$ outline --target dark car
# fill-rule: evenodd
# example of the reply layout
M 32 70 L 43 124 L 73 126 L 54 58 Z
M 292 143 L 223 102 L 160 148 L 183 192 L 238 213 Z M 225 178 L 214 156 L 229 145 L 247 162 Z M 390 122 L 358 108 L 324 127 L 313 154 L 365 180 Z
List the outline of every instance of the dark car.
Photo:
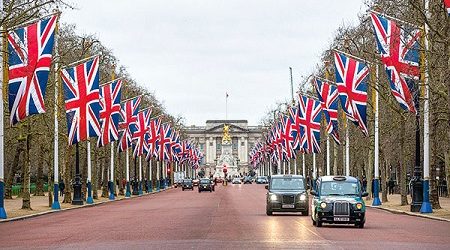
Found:
M 271 178 L 269 183 L 266 187 L 268 190 L 266 197 L 266 214 L 271 215 L 275 212 L 301 212 L 303 216 L 308 216 L 309 207 L 308 196 L 306 192 L 306 187 L 305 178 L 300 175 L 273 175 Z
M 206 178 L 201 178 L 198 185 L 198 191 L 199 193 L 203 191 L 208 191 L 212 192 L 213 190 L 213 184 L 210 179 Z
M 266 176 L 258 176 L 255 181 L 256 184 L 267 184 L 268 182 L 268 180 Z
M 252 184 L 252 178 L 248 176 L 246 177 L 244 177 L 243 184 Z
M 357 178 L 349 176 L 321 176 L 316 183 L 316 190 L 312 190 L 310 193 L 314 196 L 311 206 L 312 212 L 311 217 L 314 225 L 320 227 L 321 227 L 323 223 L 338 224 L 353 224 L 359 228 L 363 228 L 365 223 L 365 204 L 362 198 L 368 195 L 367 191 L 362 193 L 360 183 Z
M 183 192 L 186 188 L 187 189 L 193 190 L 193 181 L 190 179 L 184 179 L 182 182 L 182 190 Z

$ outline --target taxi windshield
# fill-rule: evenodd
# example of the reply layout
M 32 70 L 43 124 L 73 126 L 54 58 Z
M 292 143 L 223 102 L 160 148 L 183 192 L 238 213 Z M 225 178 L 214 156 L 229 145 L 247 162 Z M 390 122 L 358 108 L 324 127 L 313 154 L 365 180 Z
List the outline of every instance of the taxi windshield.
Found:
M 271 184 L 271 189 L 276 190 L 304 190 L 304 184 L 303 179 L 297 178 L 273 178 Z
M 320 194 L 325 196 L 342 195 L 348 195 L 352 196 L 360 194 L 359 193 L 359 188 L 357 183 L 355 182 L 335 181 L 326 181 L 321 183 L 321 187 Z
M 210 180 L 208 179 L 201 179 L 200 182 L 202 184 L 209 184 L 210 182 Z

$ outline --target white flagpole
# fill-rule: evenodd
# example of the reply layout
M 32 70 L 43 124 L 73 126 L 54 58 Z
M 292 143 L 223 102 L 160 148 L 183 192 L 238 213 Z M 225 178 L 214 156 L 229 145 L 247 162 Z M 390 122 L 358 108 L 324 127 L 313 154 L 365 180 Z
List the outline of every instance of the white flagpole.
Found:
M 290 176 L 291 172 L 291 162 L 289 159 L 288 164 L 288 173 Z
M 375 82 L 376 86 L 374 90 L 372 91 L 375 91 L 374 97 L 375 101 L 374 124 L 374 144 L 375 142 L 374 149 L 375 153 L 374 160 L 374 198 L 372 205 L 377 206 L 381 205 L 381 202 L 379 198 L 379 143 L 379 123 L 378 90 L 377 84 L 378 78 L 378 73 L 379 67 L 377 63 L 376 68 L 376 80 Z
M 313 177 L 314 181 L 316 180 L 317 176 L 316 161 L 316 155 L 317 154 L 313 153 Z
M 424 85 L 425 89 L 424 104 L 424 143 L 424 159 L 423 174 L 424 178 L 423 183 L 423 200 L 420 211 L 422 213 L 432 213 L 432 207 L 429 198 L 429 182 L 430 178 L 429 174 L 429 155 L 430 153 L 429 146 L 429 87 L 428 58 L 427 60 L 426 52 L 428 52 L 429 48 L 428 38 L 429 28 L 428 24 L 425 21 L 425 34 L 424 41 L 425 51 L 423 60 L 425 69 L 424 72 Z M 425 0 L 425 13 L 428 20 L 430 18 L 429 5 L 429 0 Z
M 88 140 L 87 143 L 87 168 L 88 173 L 87 180 L 88 192 L 88 196 L 86 202 L 86 203 L 91 204 L 93 203 L 92 192 L 92 186 L 91 181 L 92 177 L 91 162 L 91 153 L 90 140 Z
M 153 192 L 153 188 L 152 177 L 152 161 L 150 157 L 149 164 L 149 185 L 150 189 L 149 192 Z
M 4 58 L 3 57 L 3 53 L 1 53 L 0 58 L 1 75 L 2 79 L 0 85 L 0 99 L 1 97 L 0 106 L 0 218 L 2 219 L 6 219 L 7 217 L 6 210 L 5 212 L 4 205 L 4 123 L 3 100 L 3 78 L 4 72 L 3 63 Z M 3 18 L 3 0 L 0 0 L 0 16 L 2 20 Z M 0 44 L 3 44 L 3 36 L 1 36 Z M 4 31 L 2 26 L 1 28 L 0 26 L 0 31 Z
M 124 196 L 129 197 L 131 196 L 130 184 L 129 182 L 130 178 L 129 163 L 129 152 L 128 147 L 126 150 L 125 148 L 126 156 L 126 186 L 127 184 L 126 191 L 126 195 Z
M 142 195 L 143 194 L 142 187 L 142 163 L 141 156 L 139 156 L 139 195 Z
M 114 200 L 115 199 L 114 192 L 115 188 L 114 175 L 114 143 L 115 142 L 111 141 L 110 150 L 111 157 L 110 174 L 110 193 L 109 198 L 110 200 Z
M 306 174 L 305 171 L 306 173 L 305 158 L 305 153 L 302 153 L 302 173 L 305 178 L 306 178 Z
M 299 174 L 298 173 L 298 168 L 297 170 L 298 166 L 297 168 L 297 161 L 295 156 L 294 161 L 294 167 L 295 175 Z
M 281 159 L 278 159 L 277 174 L 281 174 Z
M 59 85 L 58 84 L 59 75 L 58 74 L 58 60 L 55 60 L 54 67 L 55 94 L 54 105 L 54 181 L 54 197 L 52 205 L 53 210 L 60 210 L 60 204 L 58 199 L 59 193 L 59 153 L 58 120 L 58 95 L 59 97 L 58 89 Z M 59 58 L 58 53 L 58 34 L 59 20 L 57 20 L 55 31 L 55 38 L 54 42 L 55 58 Z M 1 112 L 3 115 L 3 107 L 0 107 Z M 3 121 L 0 121 L 0 126 L 3 126 Z M 3 153 L 1 153 L 1 157 L 3 157 Z M 2 89 L 0 86 L 0 91 Z M 0 147 L 3 149 L 3 146 Z M 1 141 L 3 142 L 3 138 Z M 0 175 L 0 179 L 2 178 Z
M 327 163 L 326 167 L 327 175 L 330 175 L 330 144 L 329 135 L 327 135 L 327 142 L 326 146 L 327 146 L 326 158 L 327 156 L 326 161 L 326 165 Z
M 348 126 L 346 126 L 346 155 L 345 168 L 346 166 L 345 171 L 345 175 L 348 176 L 350 175 L 349 157 L 349 143 L 350 145 L 349 139 L 349 135 Z
M 156 179 L 156 183 L 157 191 L 161 190 L 160 189 L 160 160 L 157 160 L 157 164 Z

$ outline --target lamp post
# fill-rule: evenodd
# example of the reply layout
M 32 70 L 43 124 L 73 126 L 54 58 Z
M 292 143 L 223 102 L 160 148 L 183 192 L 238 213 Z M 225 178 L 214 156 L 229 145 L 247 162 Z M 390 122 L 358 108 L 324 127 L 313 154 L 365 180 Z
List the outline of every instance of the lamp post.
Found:
M 240 169 L 239 165 L 240 159 L 238 158 L 236 159 L 237 169 L 240 174 Z

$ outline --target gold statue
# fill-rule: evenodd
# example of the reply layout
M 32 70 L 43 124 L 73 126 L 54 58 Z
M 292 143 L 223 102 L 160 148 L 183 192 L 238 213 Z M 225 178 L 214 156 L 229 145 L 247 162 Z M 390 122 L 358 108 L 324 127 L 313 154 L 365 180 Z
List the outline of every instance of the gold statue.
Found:
M 222 142 L 223 144 L 227 144 L 231 143 L 231 138 L 229 134 L 229 125 L 224 124 L 223 133 L 223 137 Z

